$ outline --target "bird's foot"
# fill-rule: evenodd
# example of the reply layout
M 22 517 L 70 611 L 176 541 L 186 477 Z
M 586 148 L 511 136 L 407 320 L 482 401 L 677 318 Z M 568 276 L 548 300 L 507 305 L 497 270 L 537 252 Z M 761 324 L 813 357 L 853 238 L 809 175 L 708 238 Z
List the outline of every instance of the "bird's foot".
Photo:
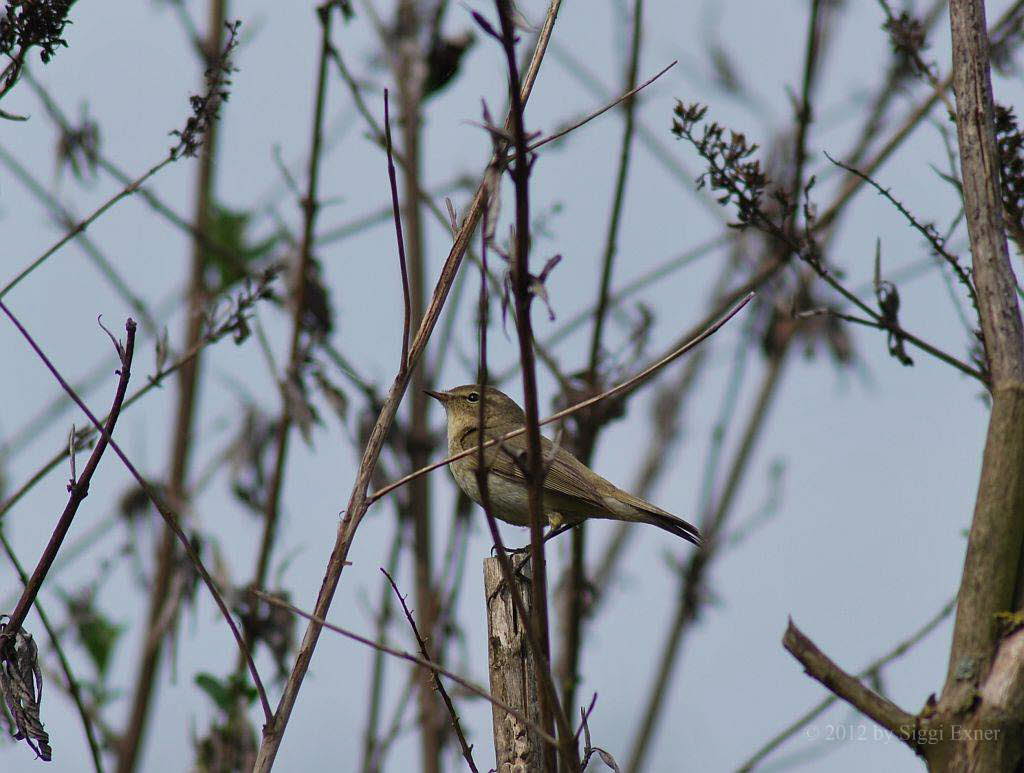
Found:
M 506 552 L 509 556 L 511 566 L 512 574 L 520 583 L 529 584 L 533 579 L 522 571 L 530 561 L 529 551 L 530 547 L 528 544 L 526 547 L 518 549 L 507 549 Z M 488 596 L 487 601 L 488 606 L 494 598 L 505 590 L 507 586 L 505 578 L 503 576 L 498 582 L 493 592 Z

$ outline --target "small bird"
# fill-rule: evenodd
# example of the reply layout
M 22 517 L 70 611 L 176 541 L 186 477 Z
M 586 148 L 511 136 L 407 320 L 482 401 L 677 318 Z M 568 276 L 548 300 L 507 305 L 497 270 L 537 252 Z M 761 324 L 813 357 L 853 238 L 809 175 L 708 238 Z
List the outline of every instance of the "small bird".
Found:
M 544 514 L 553 529 L 577 524 L 589 518 L 597 518 L 653 524 L 696 545 L 701 546 L 700 534 L 694 526 L 659 508 L 618 488 L 591 470 L 566 450 L 541 437 L 544 462 L 549 467 L 543 483 L 543 500 Z M 526 425 L 525 413 L 511 398 L 495 388 L 464 385 L 442 392 L 425 390 L 427 394 L 441 402 L 446 411 L 449 454 L 454 455 L 480 444 L 480 402 L 483 398 L 483 441 L 492 440 Z M 529 526 L 530 518 L 526 480 L 520 465 L 526 459 L 527 439 L 524 433 L 484 449 L 484 462 L 488 469 L 487 490 L 493 516 L 514 525 Z M 451 472 L 461 490 L 475 502 L 481 504 L 476 471 L 479 456 L 474 453 L 450 463 Z

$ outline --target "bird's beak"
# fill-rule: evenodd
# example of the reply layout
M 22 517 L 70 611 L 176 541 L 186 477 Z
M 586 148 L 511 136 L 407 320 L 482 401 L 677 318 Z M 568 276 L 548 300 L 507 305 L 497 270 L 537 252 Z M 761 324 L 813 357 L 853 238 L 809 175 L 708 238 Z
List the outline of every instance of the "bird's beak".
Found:
M 424 389 L 423 392 L 437 400 L 443 404 L 447 401 L 448 397 L 447 393 Z

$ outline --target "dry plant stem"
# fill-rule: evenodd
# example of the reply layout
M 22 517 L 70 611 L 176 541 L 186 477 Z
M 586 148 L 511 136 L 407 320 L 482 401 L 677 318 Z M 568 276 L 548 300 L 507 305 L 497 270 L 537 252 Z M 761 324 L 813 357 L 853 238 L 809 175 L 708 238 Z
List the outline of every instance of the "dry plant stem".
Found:
M 532 613 L 532 598 L 522 584 L 512 563 L 501 537 L 490 499 L 488 467 L 485 461 L 483 444 L 476 447 L 476 478 L 481 503 L 492 538 L 501 580 L 496 578 L 488 561 L 484 561 L 484 584 L 488 622 L 488 654 L 491 690 L 519 708 L 541 727 L 545 727 L 540 710 L 540 692 L 544 691 L 557 703 L 557 693 L 548 660 L 544 659 L 538 621 Z M 527 768 L 541 766 L 541 759 L 550 760 L 550 752 L 539 744 L 532 744 L 527 736 L 525 751 L 518 749 L 514 743 L 509 743 L 509 717 L 493 712 L 493 732 L 497 769 L 502 770 L 506 765 L 526 764 Z M 489 309 L 487 249 L 489 226 L 488 220 L 489 202 L 485 202 L 482 217 L 480 263 L 480 288 L 478 314 L 479 350 L 477 383 L 484 388 L 488 385 L 487 344 Z M 512 607 L 495 617 L 497 610 L 492 604 L 503 604 L 498 595 L 508 599 Z M 477 410 L 479 427 L 485 426 L 484 401 L 480 401 Z M 503 662 L 503 668 L 495 669 L 496 660 Z M 503 632 L 506 639 L 516 638 L 514 642 L 502 640 Z M 507 630 L 495 632 L 496 626 Z M 516 739 L 519 733 L 510 733 Z
M 586 378 L 591 388 L 598 388 L 604 327 L 610 306 L 611 277 L 618 249 L 619 233 L 625 201 L 636 122 L 637 99 L 631 96 L 622 102 L 623 130 L 604 249 L 590 344 Z M 557 670 L 562 682 L 562 704 L 568 712 L 575 708 L 585 600 L 587 596 L 586 557 L 587 523 L 582 523 L 572 530 L 571 559 L 563 586 L 562 642 Z M 625 79 L 625 88 L 630 95 L 635 91 L 642 45 L 644 0 L 633 0 L 630 52 Z M 590 464 L 600 429 L 598 425 L 582 426 L 575 446 L 579 457 L 584 464 Z
M 866 164 L 857 164 L 865 175 L 871 177 L 885 163 L 914 130 L 931 112 L 942 96 L 953 84 L 952 72 L 918 105 L 908 112 L 904 120 L 885 143 Z M 828 230 L 840 214 L 845 211 L 846 206 L 865 182 L 858 178 L 850 178 L 841 185 L 840 190 L 832 204 L 823 211 L 814 226 L 815 231 L 820 232 Z M 989 31 L 989 37 L 994 40 L 1000 35 L 1004 33 L 1008 23 L 1012 21 L 1024 6 L 1024 0 L 1016 0 L 1002 15 Z
M 169 522 L 158 540 L 145 634 L 133 685 L 131 704 L 119 751 L 118 773 L 131 773 L 136 769 L 145 733 L 162 651 L 162 636 L 152 636 L 165 613 L 176 565 L 175 531 Z M 176 413 L 167 479 L 167 491 L 171 507 L 178 513 L 187 514 L 188 501 L 187 478 L 193 435 L 193 424 L 201 360 L 197 355 L 179 370 Z M 185 347 L 192 347 L 202 339 L 202 318 L 208 295 L 204 275 L 204 247 L 197 238 L 192 245 L 190 276 L 186 302 Z M 195 226 L 198 233 L 206 233 L 213 203 L 213 175 L 218 125 L 215 120 L 208 128 L 200 154 L 195 206 Z M 225 0 L 209 0 L 205 68 L 222 49 L 225 29 Z
M 475 773 L 479 773 L 472 756 L 472 748 L 467 742 L 456 710 L 448 693 L 440 679 L 437 670 L 431 670 L 432 678 L 435 688 L 441 696 L 452 722 L 452 726 L 459 742 L 462 755 L 470 769 Z M 423 660 L 432 661 L 424 640 L 410 611 L 393 578 L 386 570 L 381 569 L 385 575 L 401 605 L 418 645 Z
M 627 79 L 631 88 L 620 96 L 613 99 L 604 106 L 548 136 L 529 144 L 527 150 L 532 152 L 546 144 L 560 140 L 568 134 L 588 123 L 606 112 L 628 100 L 627 111 L 633 112 L 634 96 L 657 80 L 676 65 L 677 61 L 672 62 L 646 81 L 638 85 L 634 85 L 636 78 L 635 58 L 631 57 L 630 77 Z
M 148 383 L 138 389 L 123 402 L 122 411 L 127 409 L 147 394 L 161 386 L 165 378 L 178 372 L 194 358 L 204 348 L 218 339 L 220 335 L 208 336 L 198 342 L 174 362 L 164 367 L 156 374 L 148 377 Z M 27 481 L 0 504 L 0 519 L 36 485 L 68 456 L 68 444 L 62 444 L 61 449 L 33 474 Z M 90 435 L 83 435 L 79 447 L 88 439 Z M 94 433 L 96 428 L 88 427 L 89 432 Z
M 402 281 L 404 310 L 403 321 L 402 346 L 400 366 L 406 368 L 408 359 L 408 348 L 412 313 L 407 265 L 396 177 L 396 172 L 393 159 L 389 107 L 388 90 L 384 90 L 385 116 L 384 120 L 388 173 L 391 191 L 393 219 L 396 233 L 401 277 Z
M 770 361 L 720 497 L 713 512 L 701 526 L 705 544 L 702 549 L 693 553 L 679 576 L 678 601 L 675 614 L 659 658 L 650 696 L 641 717 L 625 770 L 636 773 L 643 769 L 664 701 L 677 663 L 682 641 L 696 619 L 705 600 L 703 593 L 705 575 L 720 546 L 724 527 L 743 476 L 749 467 L 749 460 L 767 416 L 782 374 L 791 337 L 781 344 L 779 351 Z
M 896 737 L 914 748 L 913 731 L 917 728 L 915 716 L 904 711 L 887 699 L 866 687 L 855 677 L 845 672 L 816 647 L 790 620 L 783 639 L 783 645 L 803 666 L 807 673 L 841 698 L 857 708 L 880 725 L 891 731 Z
M 0 290 L 0 299 L 70 241 L 87 230 L 90 225 L 121 200 L 135 192 L 141 185 L 165 167 L 177 159 L 176 155 L 170 155 L 152 167 L 140 177 L 129 183 L 119 192 L 107 200 L 89 215 L 69 229 L 62 238 L 35 259 L 4 285 Z
M 423 318 L 427 289 L 423 214 L 421 141 L 422 137 L 422 76 L 425 54 L 419 41 L 424 23 L 417 0 L 398 0 L 394 68 L 401 118 L 403 170 L 403 217 L 397 220 L 404 226 L 397 234 L 400 245 L 400 260 L 409 273 L 402 280 L 408 301 L 403 344 L 403 368 L 407 368 L 408 339 L 405 330 L 419 327 Z M 422 478 L 409 493 L 406 516 L 411 522 L 417 614 L 420 628 L 428 640 L 433 638 L 438 614 L 438 601 L 433 584 L 432 515 L 430 481 Z M 429 461 L 433 448 L 429 424 L 430 399 L 424 390 L 430 388 L 426 366 L 412 369 L 407 433 L 405 444 L 410 469 L 416 469 Z M 447 731 L 443 710 L 431 685 L 429 674 L 418 680 L 419 725 L 421 745 L 421 768 L 424 773 L 440 773 L 442 752 Z M 389 177 L 394 180 L 393 152 L 388 151 Z M 385 121 L 385 143 L 390 148 L 389 127 Z
M 420 656 L 388 646 L 379 644 L 371 639 L 330 623 L 322 618 L 317 617 L 283 600 L 261 591 L 256 591 L 256 595 L 266 601 L 289 611 L 314 623 L 319 627 L 327 629 L 359 643 L 422 667 L 434 673 L 447 677 L 464 689 L 498 707 L 530 726 L 543 737 L 546 743 L 553 745 L 557 743 L 554 737 L 546 733 L 519 711 L 491 695 L 487 690 L 434 662 Z
M 504 544 L 491 506 L 488 469 L 485 461 L 483 444 L 476 447 L 476 477 L 481 503 L 492 538 L 501 580 L 504 584 L 503 596 L 507 596 L 512 608 L 504 614 L 498 613 L 500 624 L 495 617 L 497 610 L 491 605 L 500 602 L 495 596 L 499 591 L 500 584 L 492 574 L 493 566 L 484 560 L 484 584 L 487 603 L 488 627 L 488 656 L 491 667 L 490 682 L 493 690 L 530 715 L 531 719 L 543 726 L 539 694 L 544 691 L 557 706 L 557 693 L 549 661 L 543 654 L 538 621 L 532 612 L 532 597 L 520 592 L 522 584 L 518 575 L 522 567 L 514 568 Z M 482 218 L 480 264 L 480 289 L 478 315 L 479 353 L 477 383 L 484 387 L 488 385 L 487 344 L 489 309 L 487 250 L 489 226 L 488 219 L 489 204 L 485 202 Z M 515 760 L 537 768 L 545 758 L 551 768 L 550 751 L 527 741 L 526 761 L 518 759 L 517 751 L 508 741 L 508 717 L 494 713 L 494 735 L 496 765 L 500 770 L 506 761 L 515 766 Z M 515 643 L 508 648 L 516 654 L 504 650 L 499 632 L 499 641 L 494 641 L 494 626 L 511 629 L 504 631 L 508 638 L 514 633 L 519 634 Z M 496 660 L 504 662 L 506 658 L 517 662 L 505 664 L 499 681 L 493 666 Z M 478 403 L 478 426 L 484 426 L 484 400 Z
M 527 452 L 524 473 L 526 479 L 530 516 L 532 591 L 531 625 L 536 636 L 535 663 L 538 683 L 543 683 L 550 658 L 547 599 L 546 562 L 543 539 L 545 520 L 543 506 L 543 485 L 545 470 L 540 438 L 538 398 L 534 358 L 531 313 L 532 294 L 529 267 L 530 236 L 529 195 L 530 161 L 528 157 L 523 102 L 520 92 L 518 65 L 516 60 L 513 10 L 510 0 L 495 0 L 508 72 L 514 162 L 510 167 L 515 193 L 515 241 L 509 268 L 522 374 Z M 578 767 L 578 755 L 563 746 L 571 736 L 568 720 L 546 689 L 538 693 L 541 726 L 550 731 L 558 724 L 559 749 L 570 771 Z M 552 771 L 556 768 L 555 749 L 545 749 L 545 768 Z
M 323 616 L 329 608 L 356 531 L 371 502 L 367 490 L 384 443 L 410 379 L 410 370 L 416 367 L 439 317 L 474 230 L 480 219 L 484 194 L 483 188 L 479 186 L 443 268 L 432 297 L 410 346 L 408 367 L 401 369 L 389 390 L 365 448 L 345 514 L 338 528 L 336 540 L 317 599 L 314 614 L 306 631 L 293 669 L 286 683 L 273 721 L 266 726 L 254 771 L 264 773 L 271 769 L 300 688 L 319 638 Z M 561 1 L 551 0 L 523 87 L 523 101 L 528 98 L 548 44 Z
M 700 344 L 715 333 L 737 314 L 754 296 L 754 292 L 744 285 L 744 294 L 738 302 L 731 296 L 734 306 L 716 320 L 712 317 L 702 323 L 667 354 L 625 381 L 594 396 L 555 413 L 539 422 L 540 427 L 551 424 L 605 399 L 622 394 L 628 394 L 636 389 L 654 373 L 677 359 Z M 388 484 L 367 497 L 367 501 L 371 504 L 415 478 L 445 466 L 457 460 L 478 452 L 478 446 L 447 457 L 424 467 Z M 510 432 L 480 445 L 487 448 L 524 433 L 525 427 Z
M 722 208 L 713 197 L 705 195 L 697 190 L 693 183 L 697 175 L 686 168 L 679 160 L 678 154 L 663 142 L 663 131 L 655 132 L 638 120 L 637 127 L 637 138 L 653 158 L 669 172 L 686 193 L 694 197 L 714 219 L 725 225 L 727 218 Z M 598 98 L 608 99 L 610 91 L 582 60 L 576 57 L 568 47 L 556 44 L 552 48 L 552 55 L 577 81 Z
M 966 712 L 982 723 L 990 722 L 1020 736 L 1019 720 L 1008 725 L 1003 706 L 983 699 L 973 706 L 980 686 L 983 692 L 997 673 L 990 673 L 1001 634 L 996 614 L 1021 608 L 1021 553 L 1024 540 L 1024 377 L 1024 337 L 1002 219 L 998 161 L 993 130 L 993 106 L 984 7 L 980 0 L 952 0 L 950 4 L 953 45 L 953 72 L 963 193 L 984 342 L 992 386 L 992 408 L 961 585 L 947 677 L 939 710 L 946 719 L 960 720 Z M 963 769 L 969 759 L 982 760 L 982 768 L 996 770 L 997 744 L 979 742 L 959 744 L 950 769 Z M 1015 684 L 1016 693 L 1006 700 L 1020 702 L 1024 686 Z
M 500 558 L 488 558 L 483 561 L 484 590 L 486 599 L 489 682 L 492 694 L 519 709 L 536 724 L 539 720 L 538 695 L 543 688 L 535 681 L 536 671 L 532 646 L 524 646 L 532 637 L 529 627 L 529 617 L 524 617 L 521 611 L 525 599 L 529 600 L 528 580 L 520 574 L 510 578 L 504 570 Z M 502 772 L 543 770 L 544 743 L 537 733 L 506 713 L 496 709 L 491 712 L 495 755 L 495 770 Z
M 955 597 L 946 603 L 937 613 L 917 630 L 894 646 L 884 655 L 873 661 L 854 676 L 857 681 L 873 678 L 885 667 L 905 654 L 933 631 L 952 614 L 956 604 Z M 794 737 L 797 733 L 839 700 L 838 696 L 833 692 L 791 723 L 767 742 L 752 755 L 737 769 L 737 773 L 746 773 L 752 770 L 772 753 L 787 741 Z
M 144 329 L 154 335 L 157 331 L 157 324 L 144 301 L 133 292 L 110 261 L 86 234 L 79 233 L 76 242 L 86 255 L 115 290 L 137 315 Z M 0 161 L 15 175 L 40 203 L 48 209 L 52 217 L 65 228 L 74 229 L 76 219 L 17 159 L 5 149 L 0 146 Z
M 93 720 L 84 702 L 79 683 L 64 652 L 58 633 L 51 623 L 43 607 L 37 598 L 33 604 L 53 648 L 66 682 L 66 689 L 75 705 L 81 719 L 89 748 L 94 770 L 98 773 L 103 773 L 102 756 L 93 725 Z M 29 578 L 1 529 L 0 532 L 0 545 L 15 569 L 23 585 L 27 586 Z
M 59 372 L 25 328 L 1 300 L 0 309 L 11 321 L 49 371 L 68 395 L 89 419 L 119 458 L 140 487 L 157 508 L 166 523 L 170 525 L 195 569 L 209 590 L 240 648 L 246 653 L 250 673 L 261 702 L 265 717 L 269 722 L 271 713 L 264 687 L 241 634 L 230 613 L 222 595 L 192 545 L 188 537 L 178 524 L 177 516 L 161 499 L 119 446 L 105 430 L 103 426 Z
M 127 333 L 123 353 L 119 350 L 120 361 L 119 378 L 112 406 L 104 424 L 104 434 L 96 445 L 77 480 L 72 480 L 68 486 L 70 494 L 68 501 L 34 570 L 18 602 L 7 623 L 7 630 L 13 633 L 18 631 L 41 588 L 47 574 L 62 545 L 82 501 L 88 496 L 91 480 L 105 451 L 120 413 L 129 382 L 135 342 L 136 323 L 130 319 L 126 323 Z
M 366 725 L 363 736 L 363 753 L 360 769 L 363 773 L 372 773 L 379 770 L 376 761 L 380 745 L 378 735 L 381 708 L 384 696 L 386 653 L 378 649 L 373 652 L 373 660 L 369 707 L 367 711 Z M 388 583 L 383 581 L 381 591 L 381 595 L 376 623 L 377 627 L 376 641 L 380 646 L 385 643 L 393 612 L 392 594 L 389 590 Z M 402 538 L 404 526 L 400 519 L 396 519 L 394 535 L 390 549 L 387 564 L 387 575 L 396 572 L 403 542 Z
M 301 202 L 303 213 L 303 228 L 297 263 L 292 278 L 292 323 L 288 364 L 284 377 L 286 383 L 298 381 L 304 355 L 303 338 L 307 282 L 312 267 L 316 222 L 319 211 L 318 195 L 323 139 L 323 126 L 326 98 L 327 74 L 327 52 L 330 46 L 330 3 L 317 9 L 321 33 L 320 55 L 317 64 L 316 96 L 311 131 L 311 146 L 307 174 L 307 190 Z M 282 408 L 275 439 L 274 464 L 268 488 L 261 544 L 252 586 L 262 588 L 266 581 L 280 517 L 280 500 L 283 487 L 288 449 L 288 441 L 293 422 L 289 388 L 282 386 Z

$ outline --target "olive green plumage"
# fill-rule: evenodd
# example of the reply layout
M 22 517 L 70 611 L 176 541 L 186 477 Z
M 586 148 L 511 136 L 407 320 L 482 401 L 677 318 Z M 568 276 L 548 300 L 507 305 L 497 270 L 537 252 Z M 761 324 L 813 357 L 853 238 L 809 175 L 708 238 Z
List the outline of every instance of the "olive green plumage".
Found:
M 542 451 L 548 470 L 543 486 L 543 512 L 551 525 L 574 524 L 590 518 L 598 518 L 652 524 L 697 545 L 701 545 L 699 532 L 694 526 L 659 508 L 618 488 L 591 470 L 565 449 L 542 437 Z M 525 425 L 525 416 L 521 408 L 509 397 L 495 388 L 465 385 L 443 392 L 427 391 L 430 395 L 441 402 L 446 409 L 449 453 L 453 455 L 477 446 L 480 441 L 480 399 L 484 400 L 483 441 L 500 437 Z M 510 523 L 526 527 L 530 522 L 528 498 L 525 477 L 519 464 L 526 459 L 527 439 L 524 433 L 484 449 L 484 462 L 488 470 L 487 489 L 493 516 Z M 451 463 L 451 471 L 459 487 L 475 502 L 482 503 L 477 483 L 478 454 L 474 453 Z

